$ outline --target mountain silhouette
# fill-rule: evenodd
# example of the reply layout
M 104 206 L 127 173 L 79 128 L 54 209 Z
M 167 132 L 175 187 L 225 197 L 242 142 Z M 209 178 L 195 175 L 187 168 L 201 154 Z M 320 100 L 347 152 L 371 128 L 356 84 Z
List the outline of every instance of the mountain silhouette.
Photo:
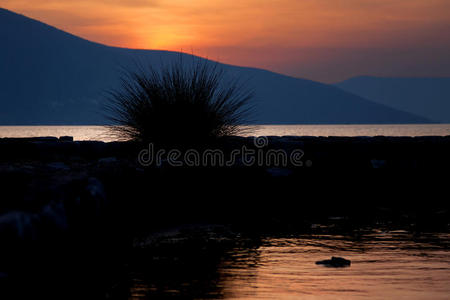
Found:
M 41 125 L 64 124 L 71 125 L 94 124 L 106 124 L 107 120 L 104 115 L 105 91 L 118 86 L 121 68 L 136 65 L 136 62 L 158 66 L 183 56 L 185 60 L 201 58 L 169 51 L 139 50 L 111 47 L 88 41 L 37 21 L 4 9 L 0 9 L 0 125 Z M 351 123 L 355 124 L 398 123 L 428 123 L 428 119 L 374 102 L 344 91 L 336 87 L 308 80 L 290 77 L 259 69 L 220 64 L 229 76 L 238 76 L 255 93 L 254 102 L 255 108 L 254 123 L 265 124 L 340 124 Z
M 450 78 L 388 78 L 378 77 L 362 76 L 349 79 L 336 84 L 337 87 L 365 98 L 369 99 L 378 103 L 390 106 L 400 110 L 423 116 L 429 119 L 444 123 L 450 123 Z

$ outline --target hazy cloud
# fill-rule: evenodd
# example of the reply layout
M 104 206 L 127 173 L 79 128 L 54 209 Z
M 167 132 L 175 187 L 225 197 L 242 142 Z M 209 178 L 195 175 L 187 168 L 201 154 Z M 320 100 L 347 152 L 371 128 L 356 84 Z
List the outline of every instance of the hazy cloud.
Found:
M 58 7 L 74 5 L 81 4 L 104 4 L 125 7 L 153 7 L 158 6 L 159 0 L 33 0 L 33 4 L 31 6 L 29 0 L 2 0 L 2 6 L 6 7 L 11 6 L 19 7 L 27 5 L 29 9 L 37 8 L 41 6 L 52 7 L 50 6 Z

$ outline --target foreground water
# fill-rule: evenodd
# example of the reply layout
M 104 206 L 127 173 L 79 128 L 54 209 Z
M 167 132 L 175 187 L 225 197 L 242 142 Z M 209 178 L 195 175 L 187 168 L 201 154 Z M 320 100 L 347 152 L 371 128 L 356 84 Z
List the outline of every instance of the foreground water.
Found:
M 430 234 L 414 235 L 403 231 L 385 232 L 377 230 L 370 233 L 356 236 L 322 235 L 310 236 L 268 237 L 248 243 L 243 242 L 226 250 L 209 241 L 209 251 L 202 254 L 203 244 L 195 250 L 190 248 L 194 243 L 181 243 L 179 237 L 175 237 L 157 255 L 154 251 L 150 260 L 139 258 L 135 265 L 131 264 L 130 279 L 131 299 L 163 298 L 170 296 L 205 299 L 320 299 L 450 299 L 450 234 Z M 315 264 L 316 261 L 330 258 L 332 256 L 342 256 L 352 261 L 351 267 L 333 268 Z
M 269 136 L 284 136 L 288 135 L 303 136 L 375 136 L 379 135 L 390 136 L 443 136 L 450 135 L 450 124 L 410 124 L 406 125 L 262 125 L 253 127 L 244 135 Z M 112 141 L 118 139 L 111 135 L 107 127 L 101 126 L 0 126 L 0 138 L 5 137 L 26 137 L 49 136 L 73 136 L 75 140 L 93 140 Z

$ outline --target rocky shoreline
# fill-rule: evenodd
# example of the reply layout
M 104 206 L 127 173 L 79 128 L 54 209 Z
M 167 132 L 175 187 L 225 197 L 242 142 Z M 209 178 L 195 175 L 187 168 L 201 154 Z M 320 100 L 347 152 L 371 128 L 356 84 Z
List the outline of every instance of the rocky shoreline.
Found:
M 286 164 L 276 164 L 274 160 L 250 164 L 238 156 L 231 165 L 210 164 L 194 166 L 175 166 L 163 155 L 160 164 L 143 165 L 138 154 L 147 147 L 129 142 L 74 141 L 71 137 L 42 137 L 37 138 L 0 139 L 0 179 L 2 198 L 0 206 L 0 232 L 5 260 L 0 271 L 0 278 L 22 278 L 24 269 L 47 256 L 58 270 L 56 259 L 63 253 L 74 253 L 84 261 L 74 260 L 74 264 L 85 265 L 90 259 L 103 261 L 102 268 L 107 267 L 109 257 L 118 255 L 134 245 L 137 237 L 143 237 L 186 224 L 220 224 L 241 232 L 304 233 L 325 232 L 341 234 L 376 225 L 415 231 L 449 231 L 450 217 L 445 175 L 450 167 L 450 137 L 274 137 L 258 138 L 228 137 L 210 145 L 211 149 L 221 149 L 226 161 L 234 150 L 245 148 L 265 155 L 272 150 L 281 150 L 290 160 L 295 152 L 300 153 L 297 161 L 288 160 Z M 201 153 L 210 149 L 205 147 L 196 150 Z
M 192 167 L 179 167 L 171 165 L 165 158 L 160 165 L 144 166 L 137 158 L 143 146 L 128 142 L 73 141 L 72 137 L 7 138 L 0 139 L 0 176 L 3 198 L 0 208 L 0 227 L 2 232 L 17 227 L 16 234 L 22 237 L 29 236 L 34 240 L 35 223 L 53 224 L 54 231 L 60 231 L 72 224 L 78 224 L 80 218 L 94 222 L 107 210 L 126 211 L 135 216 L 146 210 L 165 212 L 179 208 L 181 214 L 173 213 L 170 221 L 163 217 L 155 219 L 151 226 L 157 226 L 159 221 L 176 222 L 191 221 L 189 215 L 195 215 L 203 221 L 217 221 L 210 218 L 228 222 L 230 218 L 224 215 L 235 210 L 241 211 L 244 216 L 268 195 L 278 203 L 270 211 L 282 219 L 290 213 L 286 207 L 301 207 L 302 214 L 317 215 L 327 218 L 332 215 L 362 214 L 361 202 L 370 207 L 376 200 L 378 206 L 388 211 L 403 208 L 415 208 L 410 197 L 423 196 L 424 203 L 445 213 L 447 205 L 440 194 L 444 186 L 438 184 L 446 178 L 440 174 L 450 169 L 450 136 L 444 137 L 272 137 L 262 138 L 227 137 L 210 147 L 214 149 L 221 149 L 226 157 L 234 150 L 244 147 L 265 153 L 271 150 L 283 150 L 288 156 L 294 151 L 302 151 L 299 164 L 288 163 L 275 165 L 273 160 L 264 165 L 245 164 L 242 159 L 235 159 L 233 166 L 203 165 Z M 226 208 L 221 208 L 222 215 L 214 213 L 214 206 L 223 202 L 228 204 Z M 182 201 L 179 195 L 193 197 L 196 201 Z M 201 214 L 208 206 L 213 212 L 204 213 L 212 217 L 206 218 Z M 321 202 L 320 211 L 314 204 L 315 200 Z M 148 219 L 143 212 L 142 220 Z
M 433 169 L 447 168 L 450 163 L 450 159 L 447 154 L 450 147 L 450 136 L 398 137 L 387 137 L 383 136 L 369 137 L 327 137 L 291 136 L 243 137 L 233 136 L 223 138 L 205 148 L 225 150 L 239 149 L 244 146 L 250 149 L 280 149 L 289 152 L 295 149 L 303 150 L 306 158 L 314 160 L 314 168 L 324 168 L 331 169 L 342 166 L 361 169 L 368 168 L 403 168 L 416 169 L 420 168 Z M 28 160 L 53 161 L 85 161 L 92 162 L 107 158 L 121 158 L 132 155 L 136 155 L 138 151 L 148 147 L 129 142 L 75 141 L 69 136 L 61 137 L 11 138 L 0 138 L 0 162 L 5 163 Z

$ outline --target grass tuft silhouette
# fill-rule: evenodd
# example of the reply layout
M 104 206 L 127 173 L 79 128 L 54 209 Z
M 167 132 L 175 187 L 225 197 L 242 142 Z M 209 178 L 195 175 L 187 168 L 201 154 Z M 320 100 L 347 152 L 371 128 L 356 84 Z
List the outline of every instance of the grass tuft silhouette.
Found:
M 217 64 L 207 60 L 185 63 L 181 58 L 170 64 L 163 65 L 159 71 L 150 66 L 146 68 L 139 66 L 136 71 L 125 70 L 122 76 L 120 89 L 109 91 L 108 116 L 115 126 L 111 126 L 112 132 L 120 138 L 142 142 L 151 142 L 162 145 L 193 145 L 204 144 L 223 136 L 239 134 L 243 130 L 242 125 L 249 121 L 251 107 L 249 103 L 253 95 L 236 79 L 227 80 L 224 72 Z

